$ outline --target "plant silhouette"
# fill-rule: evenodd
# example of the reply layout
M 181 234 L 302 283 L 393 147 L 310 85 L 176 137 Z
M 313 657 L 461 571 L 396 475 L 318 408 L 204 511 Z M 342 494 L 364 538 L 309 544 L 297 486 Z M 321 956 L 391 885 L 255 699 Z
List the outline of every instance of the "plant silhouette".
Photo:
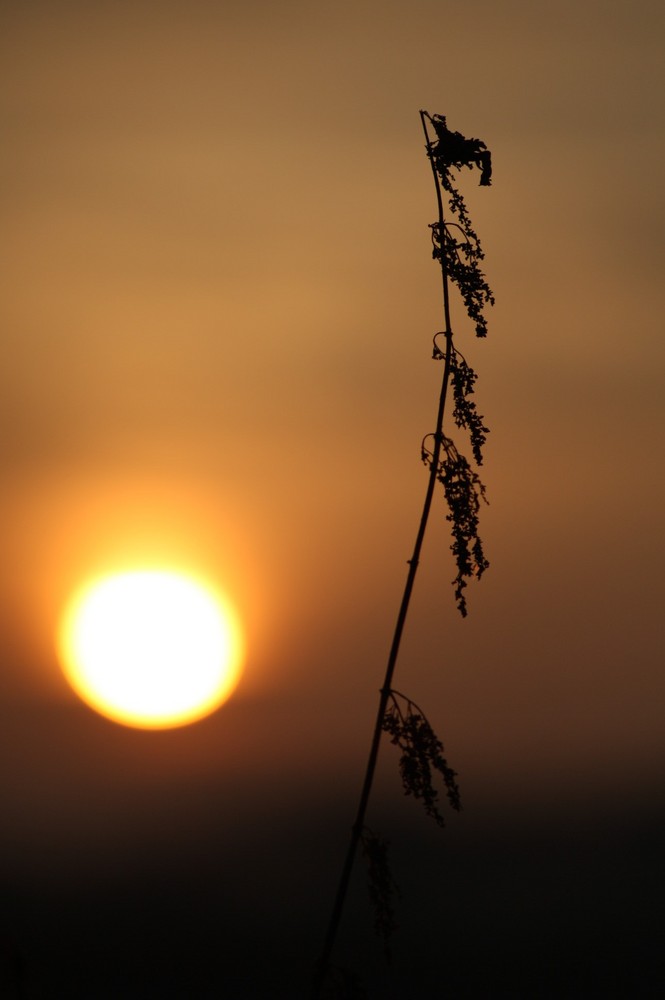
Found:
M 405 794 L 421 801 L 427 814 L 442 828 L 445 823 L 434 778 L 439 775 L 451 809 L 460 810 L 460 795 L 455 772 L 445 759 L 443 746 L 420 707 L 408 697 L 393 688 L 392 683 L 436 485 L 442 484 L 453 539 L 451 547 L 457 570 L 453 583 L 455 600 L 461 616 L 468 614 L 465 592 L 469 579 L 479 579 L 489 566 L 478 531 L 480 506 L 485 500 L 485 488 L 473 466 L 443 429 L 449 387 L 453 398 L 452 420 L 458 429 L 467 433 L 475 466 L 481 466 L 487 429 L 473 399 L 477 375 L 454 345 L 450 309 L 450 284 L 457 287 L 477 338 L 487 336 L 486 306 L 495 304 L 493 294 L 480 267 L 484 255 L 465 202 L 454 183 L 452 171 L 465 167 L 481 169 L 480 186 L 490 186 L 492 174 L 491 153 L 482 141 L 448 130 L 445 116 L 419 112 L 436 191 L 438 220 L 430 225 L 434 259 L 439 262 L 442 279 L 444 330 L 434 335 L 433 359 L 444 363 L 435 430 L 424 437 L 420 454 L 429 471 L 424 503 L 391 644 L 358 807 L 322 951 L 315 968 L 310 1000 L 326 997 L 361 997 L 365 995 L 357 978 L 332 963 L 332 955 L 354 864 L 359 847 L 367 863 L 369 896 L 375 911 L 375 928 L 383 940 L 386 957 L 390 959 L 390 939 L 395 926 L 394 904 L 395 888 L 388 861 L 388 842 L 365 824 L 381 739 L 384 733 L 401 752 L 399 767 Z M 445 219 L 444 195 L 451 218 Z

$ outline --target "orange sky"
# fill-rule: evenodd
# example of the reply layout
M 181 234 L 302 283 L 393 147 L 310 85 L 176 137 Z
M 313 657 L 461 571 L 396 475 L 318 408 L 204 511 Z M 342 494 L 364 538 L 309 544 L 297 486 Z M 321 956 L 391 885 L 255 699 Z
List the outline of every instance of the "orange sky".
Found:
M 478 189 L 474 174 L 460 179 L 486 252 L 486 272 L 497 297 L 487 342 L 477 342 L 457 303 L 453 318 L 459 346 L 479 374 L 477 402 L 491 429 L 484 475 L 491 503 L 480 525 L 491 570 L 469 593 L 469 619 L 457 618 L 442 497 L 438 497 L 396 685 L 425 707 L 479 811 L 499 795 L 516 804 L 566 795 L 581 803 L 612 803 L 618 782 L 644 803 L 662 788 L 663 343 L 663 7 L 657 1 L 451 4 L 430 0 L 335 3 L 79 2 L 0 4 L 0 118 L 2 122 L 2 495 L 3 555 L 0 579 L 6 760 L 22 760 L 20 782 L 7 764 L 8 843 L 41 844 L 35 829 L 52 823 L 63 844 L 77 823 L 102 838 L 89 806 L 101 772 L 121 810 L 144 786 L 256 776 L 265 767 L 286 800 L 316 773 L 355 791 L 425 486 L 419 443 L 434 421 L 440 369 L 430 360 L 432 334 L 441 327 L 440 284 L 426 229 L 437 213 L 417 110 L 447 114 L 450 127 L 485 140 L 494 155 L 494 186 Z M 176 734 L 135 734 L 96 718 L 63 686 L 53 654 L 54 615 L 82 573 L 136 555 L 193 560 L 230 592 L 247 622 L 249 655 L 239 692 L 212 720 Z M 41 793 L 53 768 L 68 805 L 54 812 Z M 15 861 L 31 866 L 30 849 L 17 849 Z

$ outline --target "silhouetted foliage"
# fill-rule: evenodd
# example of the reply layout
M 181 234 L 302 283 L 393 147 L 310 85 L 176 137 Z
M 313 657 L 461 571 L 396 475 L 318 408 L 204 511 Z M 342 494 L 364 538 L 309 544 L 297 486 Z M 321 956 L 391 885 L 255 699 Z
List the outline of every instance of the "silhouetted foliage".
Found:
M 447 129 L 445 116 L 431 116 L 423 111 L 422 115 L 430 121 L 437 136 L 437 142 L 428 144 L 428 153 L 443 188 L 447 193 L 450 210 L 455 220 L 447 223 L 442 219 L 431 225 L 434 258 L 441 262 L 448 276 L 459 289 L 470 319 L 474 322 L 477 336 L 484 337 L 487 333 L 487 322 L 483 312 L 487 304 L 494 305 L 494 296 L 479 266 L 484 257 L 480 241 L 474 229 L 463 197 L 453 183 L 451 168 L 480 166 L 482 170 L 480 184 L 487 186 L 491 183 L 491 154 L 479 139 L 465 139 L 459 132 L 451 132 Z
M 471 230 L 465 230 L 456 224 L 446 223 L 442 226 L 438 223 L 434 223 L 429 226 L 432 231 L 433 257 L 444 264 L 448 275 L 460 290 L 468 314 L 474 323 L 477 337 L 487 336 L 487 322 L 483 312 L 486 304 L 494 305 L 494 297 L 478 264 L 485 257 L 480 244 Z M 455 235 L 458 231 L 463 235 L 463 239 L 457 239 Z
M 478 412 L 475 402 L 467 398 L 473 394 L 477 375 L 468 364 L 462 354 L 453 346 L 450 358 L 450 378 L 453 391 L 454 404 L 453 415 L 454 422 L 459 428 L 468 430 L 475 460 L 478 465 L 482 465 L 483 457 L 482 450 L 489 430 L 483 423 L 483 418 Z M 444 360 L 445 356 L 436 343 L 437 335 L 434 340 L 433 359 L 438 360 Z
M 468 316 L 473 323 L 477 337 L 486 337 L 487 321 L 484 312 L 485 306 L 494 304 L 494 297 L 479 266 L 484 255 L 463 198 L 452 181 L 451 168 L 479 166 L 482 171 L 480 184 L 489 185 L 491 177 L 491 156 L 484 143 L 476 139 L 467 140 L 459 133 L 448 130 L 445 117 L 421 112 L 424 124 L 426 119 L 433 127 L 438 141 L 427 141 L 427 149 L 437 181 L 448 194 L 449 206 L 456 221 L 445 222 L 440 205 L 440 219 L 431 225 L 434 258 L 440 262 L 445 282 L 450 280 L 460 291 Z M 422 457 L 443 487 L 449 511 L 446 519 L 452 524 L 453 540 L 451 547 L 457 566 L 457 574 L 453 582 L 456 603 L 463 618 L 468 613 L 464 591 L 470 577 L 480 578 L 489 565 L 478 532 L 478 516 L 481 500 L 486 502 L 485 487 L 452 440 L 439 427 L 434 436 L 435 445 L 431 452 L 423 441 Z M 454 345 L 447 315 L 447 330 L 434 338 L 434 359 L 445 361 L 454 399 L 453 419 L 457 427 L 468 432 L 474 460 L 481 466 L 483 457 L 482 451 L 489 430 L 470 397 L 474 392 L 477 375 Z M 447 338 L 445 352 L 436 344 L 439 336 Z
M 382 723 L 383 731 L 389 735 L 391 743 L 397 745 L 401 752 L 399 767 L 405 794 L 421 800 L 427 813 L 442 827 L 446 824 L 438 806 L 438 792 L 433 783 L 433 771 L 437 771 L 441 776 L 451 808 L 457 811 L 461 808 L 460 795 L 456 780 L 457 774 L 448 764 L 444 754 L 444 748 L 421 709 L 413 702 L 399 692 L 392 690 L 389 695 L 388 705 Z
M 398 890 L 392 875 L 388 861 L 388 852 L 389 842 L 380 835 L 365 827 L 361 835 L 361 845 L 368 872 L 368 891 L 374 910 L 375 917 L 374 926 L 377 933 L 383 940 L 385 956 L 389 962 L 391 958 L 391 940 L 396 927 L 393 899 Z
M 325 971 L 325 976 L 322 982 L 320 995 L 323 1000 L 368 1000 L 368 996 L 359 976 L 351 970 L 331 964 Z
M 444 456 L 436 465 L 436 476 L 443 486 L 449 513 L 445 518 L 452 524 L 453 540 L 451 547 L 457 566 L 457 574 L 453 582 L 456 602 L 459 610 L 464 618 L 468 614 L 464 593 L 469 577 L 479 578 L 490 565 L 484 555 L 482 542 L 478 534 L 478 516 L 481 500 L 485 502 L 485 487 L 464 456 L 458 452 L 452 440 L 442 435 L 441 446 Z M 422 458 L 424 463 L 431 467 L 436 460 L 425 444 L 426 438 L 422 446 Z
M 492 173 L 491 154 L 483 141 L 474 138 L 468 139 L 458 132 L 453 132 L 448 129 L 446 117 L 441 115 L 427 116 L 433 125 L 437 138 L 437 142 L 431 145 L 431 150 L 437 171 L 442 174 L 452 166 L 457 168 L 478 166 L 482 171 L 480 182 L 480 186 L 490 186 Z

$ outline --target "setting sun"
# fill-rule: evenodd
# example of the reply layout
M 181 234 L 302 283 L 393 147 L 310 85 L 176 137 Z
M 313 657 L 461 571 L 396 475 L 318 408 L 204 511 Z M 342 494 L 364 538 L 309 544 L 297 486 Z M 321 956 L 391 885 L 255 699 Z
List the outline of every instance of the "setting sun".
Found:
M 72 597 L 62 616 L 58 639 L 59 654 L 65 676 L 76 693 L 92 708 L 114 721 L 133 727 L 154 729 L 183 726 L 213 712 L 230 696 L 239 678 L 244 644 L 235 613 L 210 585 L 183 573 L 158 570 L 142 570 L 113 574 L 93 581 Z

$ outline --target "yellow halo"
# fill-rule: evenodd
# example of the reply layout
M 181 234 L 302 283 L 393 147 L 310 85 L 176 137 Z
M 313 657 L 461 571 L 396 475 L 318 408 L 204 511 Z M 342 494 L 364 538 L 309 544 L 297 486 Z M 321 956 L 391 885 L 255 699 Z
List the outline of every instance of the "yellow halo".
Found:
M 184 573 L 159 570 L 138 570 L 113 574 L 91 582 L 74 595 L 63 612 L 58 635 L 58 651 L 64 674 L 73 689 L 89 706 L 114 721 L 140 728 L 167 728 L 185 725 L 211 713 L 229 697 L 239 680 L 244 645 L 236 615 L 222 597 L 208 585 Z

